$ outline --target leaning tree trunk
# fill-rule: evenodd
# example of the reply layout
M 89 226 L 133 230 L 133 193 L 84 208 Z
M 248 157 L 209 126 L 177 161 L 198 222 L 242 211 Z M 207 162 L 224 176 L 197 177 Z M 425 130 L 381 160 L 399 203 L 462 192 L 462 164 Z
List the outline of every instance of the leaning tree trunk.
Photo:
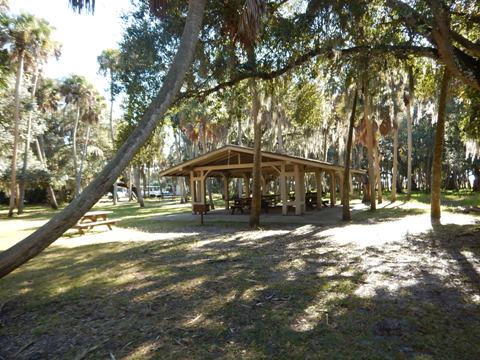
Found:
M 414 94 L 413 72 L 411 66 L 408 71 L 409 85 L 409 90 L 408 99 L 406 99 L 407 125 L 407 199 L 410 200 L 412 187 L 412 135 L 413 129 L 412 110 L 412 106 Z
M 356 88 L 355 90 L 353 102 L 348 131 L 347 145 L 345 151 L 344 173 L 343 180 L 343 193 L 342 206 L 343 204 L 342 213 L 342 218 L 345 222 L 351 220 L 351 216 L 349 203 L 350 197 L 350 180 L 351 152 L 352 148 L 353 136 L 353 131 L 355 120 L 355 115 L 358 95 L 358 91 Z
M 373 120 L 370 116 L 370 100 L 368 94 L 369 89 L 368 86 L 368 77 L 367 75 L 364 85 L 364 115 L 366 120 L 367 132 L 367 139 L 368 161 L 368 185 L 370 189 L 370 210 L 376 210 L 376 200 L 375 177 L 374 151 L 373 147 L 375 146 L 373 129 L 374 130 L 373 124 Z
M 78 172 L 77 151 L 77 141 L 76 143 L 77 134 L 80 118 L 80 109 L 78 106 L 77 111 L 77 113 L 75 122 L 72 135 L 72 144 L 73 158 L 75 177 L 75 190 L 74 192 L 75 198 L 79 195 L 80 191 L 77 180 L 78 178 Z
M 28 165 L 28 160 L 30 147 L 32 126 L 32 112 L 30 111 L 28 115 L 27 126 L 27 137 L 25 143 L 23 164 L 22 171 L 22 177 L 20 181 L 19 188 L 18 214 L 22 214 L 24 206 L 23 205 L 25 194 L 26 176 Z M 35 98 L 35 96 L 38 79 L 38 67 L 35 67 L 34 76 L 32 81 L 33 85 L 31 93 L 32 102 Z
M 80 191 L 81 187 L 82 175 L 83 171 L 84 163 L 86 159 L 88 150 L 88 146 L 90 135 L 91 127 L 88 123 L 85 139 L 85 142 L 83 151 L 80 163 L 80 167 L 77 173 L 76 180 L 76 185 L 75 187 L 77 196 Z
M 252 193 L 252 198 L 249 222 L 250 227 L 253 228 L 260 226 L 261 198 L 261 140 L 262 136 L 261 131 L 261 115 L 259 117 L 260 103 L 256 80 L 253 77 L 250 81 L 250 86 L 252 97 L 252 109 L 251 114 L 254 126 L 254 151 L 252 177 L 253 178 Z
M 8 217 L 12 217 L 14 209 L 15 209 L 17 188 L 16 180 L 17 162 L 17 153 L 19 137 L 20 109 L 20 98 L 21 84 L 23 76 L 24 56 L 23 50 L 19 55 L 15 88 L 15 100 L 14 117 L 13 140 L 13 148 L 11 168 L 10 198 L 9 205 L 9 210 Z
M 448 88 L 450 77 L 449 71 L 445 68 L 442 81 L 438 109 L 438 116 L 436 129 L 434 150 L 432 166 L 431 204 L 431 218 L 434 220 L 439 220 L 441 216 L 440 198 L 441 192 L 441 181 L 442 173 L 441 175 L 442 158 L 444 135 L 446 111 L 446 105 L 448 93 Z
M 190 0 L 188 14 L 178 51 L 166 76 L 162 87 L 158 94 L 150 105 L 142 120 L 120 148 L 116 154 L 99 174 L 87 187 L 84 191 L 61 212 L 57 214 L 47 223 L 23 240 L 0 254 L 0 278 L 8 274 L 27 261 L 38 254 L 74 225 L 102 196 L 119 176 L 123 170 L 127 166 L 141 146 L 145 143 L 176 97 L 183 83 L 186 73 L 191 65 L 201 27 L 206 0 Z

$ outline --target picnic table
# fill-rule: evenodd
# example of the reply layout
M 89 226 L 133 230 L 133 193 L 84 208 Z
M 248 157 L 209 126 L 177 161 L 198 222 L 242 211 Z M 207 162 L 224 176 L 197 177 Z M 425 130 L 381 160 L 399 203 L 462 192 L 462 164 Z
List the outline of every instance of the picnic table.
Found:
M 245 209 L 249 211 L 251 210 L 252 198 L 248 197 L 249 198 L 238 198 L 234 199 L 234 204 L 230 206 L 231 214 L 233 215 L 237 209 L 243 214 Z M 276 202 L 277 195 L 262 195 L 261 202 L 261 208 L 267 212 L 269 207 L 274 207 Z
M 84 231 L 91 229 L 96 226 L 102 225 L 106 225 L 111 231 L 112 229 L 111 225 L 115 224 L 117 220 L 108 220 L 107 218 L 109 214 L 114 213 L 111 211 L 92 211 L 84 214 L 77 224 L 72 227 L 78 229 L 81 234 L 84 234 Z

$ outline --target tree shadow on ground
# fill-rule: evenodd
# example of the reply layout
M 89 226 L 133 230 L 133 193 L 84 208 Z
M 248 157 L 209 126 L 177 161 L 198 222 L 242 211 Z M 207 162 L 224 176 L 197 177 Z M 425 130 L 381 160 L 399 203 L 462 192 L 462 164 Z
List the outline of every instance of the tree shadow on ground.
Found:
M 470 229 L 476 239 L 468 239 L 469 254 L 462 268 L 465 246 L 451 248 L 451 241 L 439 235 L 436 229 L 417 238 L 408 238 L 387 248 L 359 248 L 349 245 L 341 246 L 319 235 L 320 227 L 308 225 L 276 228 L 255 232 L 233 230 L 217 232 L 213 229 L 180 239 L 139 244 L 116 243 L 84 246 L 71 249 L 53 248 L 2 280 L 0 322 L 0 356 L 7 358 L 73 358 L 79 354 L 92 359 L 109 357 L 110 353 L 117 358 L 198 359 L 236 358 L 253 359 L 316 359 L 321 358 L 356 359 L 414 358 L 431 359 L 480 358 L 480 349 L 475 345 L 480 334 L 480 311 L 478 302 L 471 300 L 480 296 L 479 287 L 468 285 L 479 281 L 473 262 L 479 262 L 477 229 Z M 451 234 L 468 229 L 451 228 Z

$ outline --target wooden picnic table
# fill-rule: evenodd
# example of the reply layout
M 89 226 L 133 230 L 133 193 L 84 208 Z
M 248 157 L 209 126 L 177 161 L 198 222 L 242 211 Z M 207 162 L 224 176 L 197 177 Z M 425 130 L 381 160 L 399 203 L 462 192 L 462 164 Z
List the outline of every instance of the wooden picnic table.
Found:
M 85 230 L 91 229 L 96 226 L 102 225 L 106 225 L 111 231 L 112 229 L 111 225 L 116 223 L 116 220 L 108 220 L 107 217 L 109 214 L 114 213 L 111 211 L 92 211 L 84 214 L 77 224 L 72 227 L 78 229 L 81 234 L 83 234 Z
M 88 212 L 83 215 L 79 223 L 83 223 L 88 221 L 93 222 L 97 222 L 99 218 L 104 221 L 107 220 L 107 216 L 112 213 L 114 213 L 111 211 L 90 211 L 92 212 Z

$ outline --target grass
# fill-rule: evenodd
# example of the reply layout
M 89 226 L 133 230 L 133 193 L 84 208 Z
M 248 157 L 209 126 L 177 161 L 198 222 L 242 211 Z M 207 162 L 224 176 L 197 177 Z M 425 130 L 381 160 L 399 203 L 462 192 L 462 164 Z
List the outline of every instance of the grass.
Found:
M 480 298 L 480 279 L 476 269 L 480 263 L 479 226 L 451 226 L 435 229 L 391 248 L 359 248 L 334 243 L 331 239 L 320 236 L 323 228 L 312 226 L 277 225 L 254 233 L 246 231 L 245 225 L 228 224 L 201 227 L 196 224 L 148 219 L 154 216 L 189 212 L 190 208 L 171 201 L 147 201 L 146 207 L 141 209 L 135 204 L 98 204 L 97 209 L 114 210 L 112 217 L 121 219 L 119 228 L 156 234 L 178 231 L 186 234 L 178 239 L 147 242 L 115 242 L 66 248 L 54 245 L 0 282 L 0 358 L 11 358 L 26 345 L 31 344 L 15 357 L 66 359 L 81 357 L 92 359 L 114 357 L 118 359 L 323 359 L 437 359 L 480 358 L 480 349 L 476 346 L 480 331 L 480 308 L 474 297 Z M 0 227 L 5 228 L 18 221 L 28 229 L 45 220 L 53 213 L 34 206 L 23 216 L 12 220 L 0 219 Z M 423 210 L 393 208 L 382 210 L 386 215 L 381 219 L 367 211 L 357 215 L 384 221 L 420 214 Z M 19 235 L 11 232 L 1 236 L 0 242 Z M 376 291 L 362 295 L 361 290 L 370 286 Z M 452 264 L 439 270 L 440 264 Z M 363 236 L 352 232 L 352 238 Z

